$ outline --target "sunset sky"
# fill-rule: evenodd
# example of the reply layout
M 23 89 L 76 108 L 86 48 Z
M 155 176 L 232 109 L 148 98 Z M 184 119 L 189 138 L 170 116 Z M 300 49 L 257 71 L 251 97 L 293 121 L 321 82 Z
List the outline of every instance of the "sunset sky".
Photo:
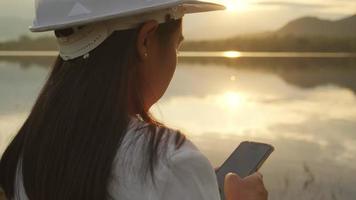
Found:
M 225 11 L 219 11 L 207 13 L 203 13 L 186 15 L 184 19 L 184 34 L 187 39 L 195 39 L 218 38 L 231 36 L 239 34 L 260 32 L 265 31 L 274 30 L 279 28 L 289 21 L 304 16 L 314 16 L 326 19 L 337 19 L 356 14 L 356 0 L 211 0 L 225 4 L 229 9 Z M 34 4 L 33 0 L 0 0 L 0 18 L 9 18 L 7 26 L 11 27 L 11 19 L 21 19 L 30 25 L 34 14 Z M 6 28 L 6 24 L 1 26 Z M 24 27 L 24 31 L 28 27 Z

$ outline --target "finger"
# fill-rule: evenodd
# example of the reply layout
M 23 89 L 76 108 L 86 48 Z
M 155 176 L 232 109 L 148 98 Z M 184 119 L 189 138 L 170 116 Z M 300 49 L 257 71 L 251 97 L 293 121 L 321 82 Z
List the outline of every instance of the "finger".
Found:
M 220 167 L 215 167 L 214 170 L 216 173 L 217 171 L 219 168 Z
M 255 173 L 259 178 L 263 179 L 263 175 L 259 172 L 255 172 Z
M 236 200 L 237 198 L 236 188 L 240 180 L 239 181 L 240 177 L 236 174 L 232 173 L 228 173 L 225 177 L 224 182 L 224 191 L 226 199 L 227 200 Z
M 262 186 L 264 187 L 263 174 L 259 172 L 257 172 L 255 173 L 257 180 L 261 185 Z
M 236 177 L 238 181 L 241 181 L 242 179 L 237 173 L 233 173 L 231 172 L 230 174 L 235 177 Z
M 244 180 L 252 184 L 256 184 L 257 183 L 263 185 L 263 183 L 262 174 L 258 172 L 256 172 L 252 174 L 251 175 L 244 178 Z
M 228 178 L 229 181 L 232 180 L 237 183 L 241 181 L 242 179 L 238 174 L 230 172 L 231 173 L 226 174 L 225 177 L 225 182 Z

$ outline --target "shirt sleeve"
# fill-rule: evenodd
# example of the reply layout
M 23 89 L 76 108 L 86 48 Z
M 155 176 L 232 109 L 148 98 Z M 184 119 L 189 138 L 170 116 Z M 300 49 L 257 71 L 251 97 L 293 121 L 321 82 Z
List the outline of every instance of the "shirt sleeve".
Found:
M 164 200 L 168 199 L 173 200 L 220 200 L 220 199 L 216 177 L 214 170 L 211 164 L 207 158 L 197 149 L 191 141 L 187 139 L 182 147 L 174 152 L 169 159 L 169 168 L 167 176 L 166 183 L 163 189 L 162 195 L 160 199 Z

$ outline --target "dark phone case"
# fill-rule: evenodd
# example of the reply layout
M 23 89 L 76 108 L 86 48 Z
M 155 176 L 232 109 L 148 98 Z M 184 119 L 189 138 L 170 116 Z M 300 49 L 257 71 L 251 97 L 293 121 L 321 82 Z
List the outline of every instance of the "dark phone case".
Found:
M 238 174 L 239 174 L 239 176 L 243 178 L 247 176 L 252 174 L 258 170 L 269 156 L 274 150 L 274 147 L 268 144 L 255 142 L 245 141 L 238 146 L 228 158 L 221 166 L 216 172 L 217 178 L 218 180 L 221 199 L 224 200 L 224 194 L 223 177 L 229 172 L 234 172 Z M 225 167 L 223 166 L 228 164 L 228 163 L 233 161 L 233 160 L 237 161 L 237 164 L 243 162 L 249 162 L 251 161 L 245 159 L 247 158 L 240 155 L 245 154 L 251 152 L 249 151 L 256 151 L 256 147 L 257 148 L 263 149 L 263 154 L 259 154 L 260 159 L 256 160 L 252 160 L 251 166 L 249 166 L 247 170 L 245 165 L 245 170 L 239 170 L 239 166 L 236 166 L 236 168 L 232 168 L 230 163 L 230 167 Z M 241 156 L 243 160 L 241 160 L 237 159 Z M 221 170 L 223 170 L 226 172 L 221 172 Z M 246 152 L 247 149 L 249 152 Z

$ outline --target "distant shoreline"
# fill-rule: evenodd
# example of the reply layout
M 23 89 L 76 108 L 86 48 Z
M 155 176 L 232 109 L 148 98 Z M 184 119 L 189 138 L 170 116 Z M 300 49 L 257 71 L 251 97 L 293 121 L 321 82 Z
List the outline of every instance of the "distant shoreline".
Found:
M 233 51 L 181 51 L 178 56 L 181 57 L 185 57 L 202 58 L 207 57 L 214 58 L 212 57 L 223 58 L 282 58 L 356 58 L 356 53 L 344 52 L 255 52 Z M 3 57 L 54 57 L 58 55 L 58 51 L 0 51 L 0 58 Z
M 285 35 L 285 36 L 273 34 L 262 34 L 264 35 L 246 36 L 242 36 L 226 39 L 202 41 L 186 41 L 182 43 L 181 51 L 204 51 L 202 52 L 211 51 L 228 51 L 251 52 L 331 52 L 329 53 L 339 52 L 356 53 L 356 37 L 344 38 L 335 37 L 313 36 L 305 36 Z M 58 49 L 58 45 L 54 37 L 42 37 L 34 39 L 26 36 L 23 36 L 17 40 L 4 42 L 0 43 L 0 51 L 55 51 Z

